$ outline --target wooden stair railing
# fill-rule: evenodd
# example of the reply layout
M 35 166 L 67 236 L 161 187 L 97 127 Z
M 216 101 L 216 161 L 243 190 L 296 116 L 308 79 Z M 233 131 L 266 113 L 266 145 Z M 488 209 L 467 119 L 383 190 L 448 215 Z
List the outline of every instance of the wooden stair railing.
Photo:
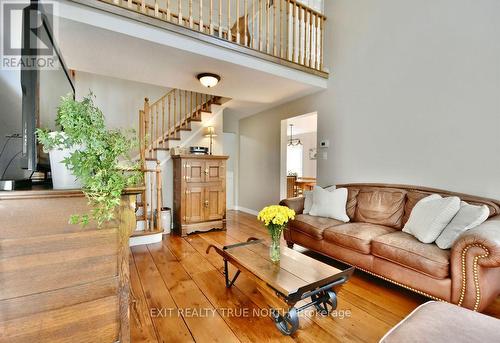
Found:
M 151 104 L 146 97 L 144 103 L 144 108 L 139 111 L 139 133 L 141 170 L 143 171 L 146 188 L 141 194 L 137 208 L 142 207 L 142 213 L 137 217 L 137 221 L 144 221 L 144 230 L 136 231 L 133 236 L 157 233 L 161 231 L 162 185 L 160 162 L 157 157 L 158 151 L 168 151 L 170 141 L 181 139 L 180 131 L 191 131 L 191 121 L 202 121 L 202 113 L 211 113 L 211 106 L 215 104 L 221 104 L 221 97 L 179 89 L 173 89 Z M 151 167 L 155 162 L 157 166 Z
M 198 0 L 199 8 L 193 9 L 193 0 L 98 0 L 104 2 L 109 3 L 165 21 L 178 25 L 240 45 L 299 65 L 307 69 L 324 72 L 324 44 L 325 28 L 327 19 L 325 15 L 295 0 Z

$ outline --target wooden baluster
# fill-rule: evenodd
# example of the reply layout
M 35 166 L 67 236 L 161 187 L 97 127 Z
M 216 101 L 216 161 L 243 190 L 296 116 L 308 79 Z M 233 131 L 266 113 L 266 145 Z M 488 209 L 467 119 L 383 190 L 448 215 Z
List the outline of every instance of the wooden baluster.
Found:
M 290 0 L 285 0 L 286 11 L 285 12 L 286 19 L 285 24 L 286 30 L 285 37 L 286 41 L 285 42 L 285 55 L 287 60 L 290 60 L 289 53 L 290 51 L 289 47 L 290 43 L 289 37 L 290 37 L 289 31 L 290 33 Z
M 262 50 L 262 0 L 258 0 L 259 10 L 258 26 L 259 34 L 258 43 L 259 41 L 259 50 Z
M 165 97 L 162 97 L 161 101 L 162 109 L 162 116 L 161 114 L 162 122 L 162 133 L 161 135 L 162 147 L 165 148 Z
M 204 32 L 203 15 L 203 0 L 199 0 L 199 31 L 200 31 Z
M 221 38 L 223 37 L 222 20 L 222 0 L 219 0 L 219 28 L 218 26 L 219 34 L 219 38 Z
M 153 209 L 154 205 L 154 184 L 153 175 L 155 175 L 151 172 L 149 173 L 150 181 L 150 226 L 149 226 L 151 231 L 154 227 L 154 213 Z
M 315 61 L 316 59 L 316 69 L 320 69 L 320 50 L 319 52 L 320 46 L 320 26 L 321 16 L 318 15 L 316 22 L 316 38 L 315 42 L 316 56 Z
M 303 16 L 303 12 L 301 7 L 298 7 L 299 13 L 299 34 L 298 39 L 299 37 L 299 42 L 298 49 L 299 47 L 298 54 L 299 56 L 298 63 L 302 65 L 303 63 L 303 51 L 302 44 L 303 40 L 302 38 Z
M 155 138 L 156 148 L 158 148 L 159 140 L 159 127 L 160 129 L 159 120 L 159 105 L 157 102 L 155 105 L 156 121 L 155 134 Z
M 231 24 L 231 13 L 230 8 L 231 10 L 230 4 L 231 0 L 227 0 L 227 39 L 230 41 L 232 41 Z
M 255 16 L 255 0 L 252 0 L 252 48 L 256 49 L 256 41 L 255 36 L 256 38 L 256 34 L 255 23 L 256 25 Z
M 321 36 L 321 42 L 320 55 L 321 59 L 320 66 L 320 70 L 323 70 L 324 64 L 324 31 L 325 19 L 323 16 L 321 19 L 321 32 L 320 30 Z
M 168 117 L 167 130 L 167 134 L 169 140 L 171 137 L 171 95 L 169 91 L 168 98 L 168 108 L 167 113 Z
M 283 16 L 283 6 L 284 0 L 279 0 L 279 11 L 280 25 L 279 23 L 280 35 L 279 47 L 280 55 L 279 53 L 280 58 L 283 58 L 283 31 L 284 21 L 285 23 Z
M 128 8 L 132 8 L 133 5 L 133 1 L 132 0 L 128 0 Z
M 144 110 L 140 110 L 139 113 L 139 144 L 140 150 L 141 168 L 144 168 L 145 158 L 145 142 L 144 117 Z
M 307 31 L 309 31 L 309 45 L 308 60 L 309 62 L 307 64 L 308 67 L 312 67 L 312 13 L 313 12 L 309 11 L 309 17 L 307 21 Z
M 292 7 L 293 11 L 292 15 L 293 25 L 293 31 L 292 36 L 293 34 L 292 51 L 292 61 L 295 62 L 297 53 L 296 52 L 296 40 L 297 42 L 296 35 L 297 17 L 298 17 L 296 12 L 297 8 L 295 4 L 293 3 L 292 2 Z
M 159 17 L 159 5 L 157 0 L 155 0 L 154 9 L 155 17 Z
M 185 127 L 188 127 L 188 102 L 187 91 L 183 91 L 184 95 L 184 123 Z
M 171 20 L 171 15 L 170 4 L 170 0 L 166 0 L 166 20 L 169 21 Z
M 269 53 L 270 53 L 270 10 L 269 12 L 270 5 L 269 0 L 266 0 L 266 42 L 266 52 Z
M 236 0 L 236 32 L 236 40 L 237 44 L 240 44 L 240 19 L 239 21 L 240 15 L 240 11 L 239 0 Z
M 173 122 L 173 131 L 175 135 L 173 136 L 177 138 L 177 96 L 176 89 L 174 89 L 173 94 L 173 105 L 174 109 Z
M 189 26 L 192 30 L 193 26 L 193 14 L 192 16 L 193 12 L 193 0 L 189 0 Z
M 178 0 L 178 23 L 179 25 L 183 25 L 182 7 L 182 0 Z
M 157 196 L 156 203 L 157 201 L 156 212 L 156 229 L 159 230 L 162 228 L 161 221 L 162 195 L 161 188 L 162 190 L 161 174 L 160 161 L 157 161 L 156 170 L 156 190 Z
M 214 35 L 213 18 L 213 0 L 210 0 L 210 14 L 209 27 L 209 31 L 210 35 Z
M 248 5 L 247 0 L 244 0 L 244 45 L 247 46 L 248 46 L 249 43 L 248 38 Z
M 149 145 L 150 137 L 146 137 L 147 136 L 149 136 L 149 124 L 150 126 L 149 119 L 150 113 L 149 103 L 149 99 L 147 98 L 145 98 L 144 108 L 145 128 L 145 138 L 146 138 L 145 143 L 145 152 L 147 153 L 149 150 Z
M 276 16 L 277 8 L 276 1 L 279 1 L 277 0 L 273 0 L 273 52 L 274 56 L 278 56 L 277 51 L 277 14 Z
M 141 11 L 144 13 L 146 13 L 146 0 L 141 0 Z

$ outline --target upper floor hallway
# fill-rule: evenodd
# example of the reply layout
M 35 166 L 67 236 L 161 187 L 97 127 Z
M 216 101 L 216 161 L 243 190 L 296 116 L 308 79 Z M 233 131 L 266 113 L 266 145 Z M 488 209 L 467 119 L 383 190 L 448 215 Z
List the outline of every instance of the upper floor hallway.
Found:
M 199 72 L 214 72 L 222 77 L 222 81 L 214 91 L 216 95 L 234 99 L 231 106 L 235 113 L 244 116 L 249 115 L 291 100 L 323 90 L 327 87 L 329 74 L 328 66 L 324 65 L 324 58 L 327 19 L 323 13 L 323 0 L 59 0 L 58 5 L 59 42 L 69 68 L 82 71 L 172 88 L 204 91 L 194 77 Z

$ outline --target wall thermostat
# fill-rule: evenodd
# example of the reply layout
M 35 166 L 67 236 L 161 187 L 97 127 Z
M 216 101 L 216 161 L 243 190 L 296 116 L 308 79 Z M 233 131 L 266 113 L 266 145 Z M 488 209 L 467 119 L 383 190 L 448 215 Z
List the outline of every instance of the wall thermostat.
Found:
M 329 148 L 329 140 L 322 140 L 320 143 L 320 148 Z

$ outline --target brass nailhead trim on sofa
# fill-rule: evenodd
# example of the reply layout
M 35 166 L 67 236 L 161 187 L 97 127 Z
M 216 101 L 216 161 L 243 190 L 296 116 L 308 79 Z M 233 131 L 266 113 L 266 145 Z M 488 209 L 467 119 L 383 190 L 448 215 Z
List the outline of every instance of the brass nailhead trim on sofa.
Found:
M 479 255 L 474 257 L 473 264 L 473 274 L 474 282 L 476 293 L 476 299 L 475 304 L 473 310 L 476 311 L 478 310 L 480 303 L 481 293 L 480 295 L 479 279 L 478 264 L 478 260 L 482 258 L 488 257 L 490 253 L 488 249 L 482 244 L 475 243 L 470 245 L 463 249 L 461 258 L 462 264 L 462 287 L 460 297 L 457 305 L 462 306 L 466 291 L 466 283 L 467 279 L 466 266 L 466 256 L 469 249 L 473 247 L 479 247 L 485 250 L 485 254 Z
M 385 277 L 357 266 L 356 265 L 356 269 L 359 269 L 367 273 L 375 276 L 384 280 L 392 283 L 397 285 L 398 286 L 405 288 L 414 292 L 432 299 L 437 301 L 446 302 L 445 300 L 439 298 L 419 290 L 415 289 L 411 287 L 400 283 Z

